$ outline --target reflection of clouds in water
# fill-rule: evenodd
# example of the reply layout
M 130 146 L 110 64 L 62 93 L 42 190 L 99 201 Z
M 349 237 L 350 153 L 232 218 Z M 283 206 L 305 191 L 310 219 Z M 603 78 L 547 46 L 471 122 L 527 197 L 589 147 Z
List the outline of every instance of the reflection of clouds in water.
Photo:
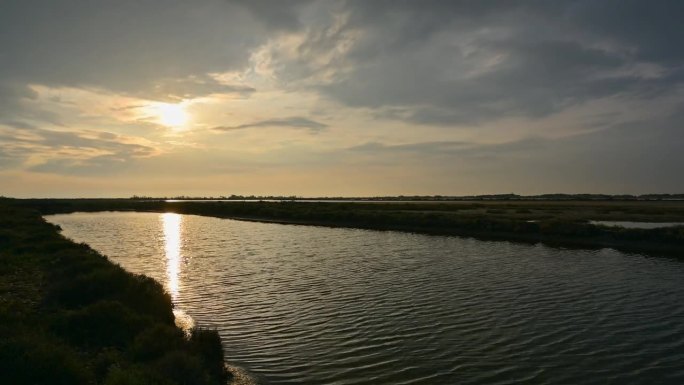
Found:
M 179 282 L 181 255 L 181 229 L 182 219 L 181 215 L 173 213 L 163 213 L 161 217 L 163 225 L 164 238 L 167 273 L 167 289 L 171 295 L 174 302 L 177 300 L 179 289 Z

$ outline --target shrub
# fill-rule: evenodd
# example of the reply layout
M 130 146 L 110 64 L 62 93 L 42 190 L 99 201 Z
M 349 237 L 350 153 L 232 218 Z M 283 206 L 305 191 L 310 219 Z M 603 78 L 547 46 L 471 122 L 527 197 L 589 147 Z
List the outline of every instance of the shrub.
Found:
M 16 385 L 31 384 L 73 385 L 94 383 L 93 374 L 87 370 L 75 352 L 68 347 L 38 334 L 22 334 L 18 338 L 0 341 L 0 383 Z
M 197 356 L 181 351 L 173 351 L 167 353 L 152 364 L 152 368 L 157 374 L 163 378 L 167 378 L 172 379 L 179 384 L 188 385 L 209 385 L 213 382 L 208 374 L 204 369 L 202 362 Z
M 55 320 L 54 325 L 57 333 L 73 343 L 90 348 L 117 347 L 124 347 L 151 322 L 150 321 L 133 312 L 128 308 L 119 302 L 103 300 L 74 311 L 67 311 Z
M 161 324 L 157 324 L 139 334 L 135 339 L 130 349 L 130 355 L 137 360 L 144 361 L 150 361 L 158 358 L 168 351 L 181 349 L 185 343 L 184 334 L 180 329 L 172 326 Z
M 212 377 L 221 379 L 224 384 L 227 380 L 227 373 L 224 364 L 224 353 L 221 342 L 221 338 L 216 330 L 211 330 L 196 328 L 191 331 L 190 339 L 191 349 L 197 354 L 208 359 L 205 361 L 207 364 L 206 369 Z

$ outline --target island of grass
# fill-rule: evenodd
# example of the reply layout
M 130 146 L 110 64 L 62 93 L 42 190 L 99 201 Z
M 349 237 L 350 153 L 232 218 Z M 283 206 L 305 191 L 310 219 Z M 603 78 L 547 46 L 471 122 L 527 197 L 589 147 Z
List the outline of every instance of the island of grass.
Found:
M 157 282 L 147 277 L 127 272 L 84 244 L 77 244 L 62 237 L 55 226 L 45 222 L 37 211 L 19 207 L 4 200 L 0 202 L 0 384 L 24 384 L 76 385 L 85 384 L 128 385 L 157 384 L 225 385 L 230 378 L 224 366 L 221 342 L 216 331 L 196 329 L 187 334 L 175 326 L 171 298 Z
M 403 231 L 431 234 L 468 236 L 477 238 L 535 243 L 539 242 L 555 246 L 593 248 L 611 247 L 622 250 L 679 256 L 684 255 L 684 225 L 651 229 L 625 228 L 597 225 L 592 221 L 667 222 L 684 223 L 684 201 L 653 197 L 641 199 L 623 199 L 618 196 L 601 200 L 594 196 L 577 200 L 519 199 L 515 199 L 488 200 L 424 201 L 331 202 L 327 201 L 190 201 L 142 199 L 45 199 L 11 200 L 15 205 L 34 208 L 44 214 L 67 213 L 79 211 L 112 211 L 171 212 L 227 218 L 281 223 Z

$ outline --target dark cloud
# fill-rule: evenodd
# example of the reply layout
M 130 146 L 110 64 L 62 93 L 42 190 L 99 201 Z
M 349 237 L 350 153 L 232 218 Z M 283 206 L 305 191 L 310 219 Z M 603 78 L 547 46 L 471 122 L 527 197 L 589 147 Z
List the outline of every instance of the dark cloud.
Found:
M 245 98 L 257 90 L 252 87 L 240 85 L 223 84 L 208 76 L 192 76 L 192 77 L 181 79 L 167 79 L 161 80 L 153 86 L 152 90 L 146 92 L 146 96 L 158 100 L 164 100 L 177 101 L 185 99 L 191 99 L 195 97 L 216 94 L 237 94 Z
M 213 130 L 220 131 L 228 131 L 251 128 L 270 127 L 281 127 L 303 129 L 307 129 L 316 132 L 329 127 L 325 124 L 302 117 L 295 116 L 293 117 L 263 120 L 234 126 L 224 126 L 214 127 Z
M 684 50 L 680 47 L 684 41 L 684 30 L 681 26 L 681 16 L 684 12 L 684 3 L 676 0 L 663 0 L 654 2 L 635 0 L 622 1 L 618 0 L 594 1 L 587 0 L 568 4 L 567 20 L 589 34 L 600 36 L 617 44 L 629 47 L 635 56 L 642 60 L 670 65 L 680 65 L 684 59 Z
M 257 24 L 249 11 L 239 4 L 217 0 L 194 2 L 174 0 L 161 2 L 125 0 L 116 2 L 64 1 L 8 0 L 0 4 L 0 44 L 3 48 L 0 54 L 0 84 L 8 78 L 20 84 L 29 82 L 49 85 L 94 86 L 127 93 L 154 93 L 154 87 L 165 79 L 183 79 L 189 76 L 240 68 L 249 61 L 249 49 L 258 45 L 265 39 L 271 29 L 264 23 Z
M 643 2 L 606 2 L 584 1 L 562 2 L 522 1 L 434 1 L 422 2 L 400 1 L 348 1 L 341 12 L 350 15 L 341 27 L 330 22 L 318 29 L 310 28 L 306 39 L 298 48 L 298 55 L 289 58 L 278 52 L 273 53 L 279 78 L 291 85 L 303 80 L 315 79 L 317 75 L 335 73 L 326 81 L 312 86 L 328 96 L 349 106 L 378 109 L 399 108 L 405 111 L 396 117 L 427 125 L 449 125 L 472 124 L 504 117 L 518 116 L 535 118 L 549 115 L 588 101 L 619 95 L 656 95 L 669 92 L 677 84 L 684 84 L 683 34 L 678 19 L 672 16 L 682 9 L 682 2 L 665 1 L 654 4 Z M 357 37 L 344 56 L 323 65 L 311 65 L 316 59 L 330 54 L 355 32 Z
M 37 100 L 38 94 L 27 85 L 18 83 L 11 79 L 3 79 L 0 75 L 0 123 L 9 126 L 17 128 L 29 129 L 35 126 L 28 122 L 35 121 L 57 125 L 61 125 L 58 115 L 53 112 L 39 108 L 34 105 L 30 105 L 30 102 Z
M 246 8 L 260 21 L 271 28 L 275 28 L 279 30 L 296 30 L 302 26 L 298 12 L 301 7 L 312 2 L 312 0 L 284 0 L 279 1 L 265 0 L 237 0 L 236 3 Z
M 121 159 L 132 157 L 152 156 L 156 151 L 153 147 L 134 143 L 128 143 L 124 141 L 117 135 L 109 133 L 98 133 L 96 137 L 88 137 L 83 133 L 47 130 L 40 130 L 36 133 L 40 136 L 38 143 L 50 147 L 51 149 L 70 148 L 76 148 L 80 150 L 88 149 L 114 152 Z

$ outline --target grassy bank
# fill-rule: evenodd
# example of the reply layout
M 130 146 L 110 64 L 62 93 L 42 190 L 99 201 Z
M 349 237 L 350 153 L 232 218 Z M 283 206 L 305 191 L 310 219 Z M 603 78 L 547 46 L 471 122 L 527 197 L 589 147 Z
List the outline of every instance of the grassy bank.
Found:
M 187 384 L 207 385 L 226 384 L 228 375 L 223 366 L 223 354 L 219 336 L 215 331 L 195 330 L 188 336 L 175 326 L 170 297 L 157 282 L 147 277 L 128 273 L 84 244 L 76 244 L 59 235 L 57 227 L 45 222 L 38 211 L 20 207 L 4 199 L 0 204 L 0 384 L 98 384 L 117 385 L 156 384 L 160 385 Z
M 587 247 L 611 247 L 624 250 L 662 253 L 679 256 L 684 255 L 684 227 L 675 227 L 652 229 L 630 229 L 593 225 L 591 220 L 616 221 L 670 222 L 684 222 L 684 201 L 505 201 L 415 202 L 408 203 L 388 202 L 359 203 L 343 202 L 173 202 L 126 199 L 81 199 L 61 200 L 47 199 L 43 200 L 18 200 L 15 204 L 36 208 L 45 214 L 64 213 L 79 211 L 131 210 L 136 211 L 172 212 L 229 218 L 326 226 L 405 231 L 434 234 L 472 236 L 484 239 L 496 239 L 526 242 L 541 242 L 552 245 Z

